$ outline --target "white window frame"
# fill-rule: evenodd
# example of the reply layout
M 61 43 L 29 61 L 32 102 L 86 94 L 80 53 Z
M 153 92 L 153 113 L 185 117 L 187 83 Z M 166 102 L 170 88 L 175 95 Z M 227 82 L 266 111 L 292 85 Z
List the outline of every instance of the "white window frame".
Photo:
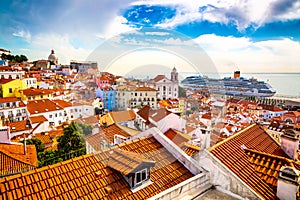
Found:
M 148 176 L 147 169 L 148 168 L 143 169 L 135 173 L 135 180 L 134 181 L 135 185 L 139 184 L 145 181 L 146 179 L 147 181 Z M 141 177 L 141 181 L 137 182 L 137 177 L 139 173 Z M 142 178 L 142 174 L 145 170 L 146 177 L 145 175 L 145 179 L 143 179 Z

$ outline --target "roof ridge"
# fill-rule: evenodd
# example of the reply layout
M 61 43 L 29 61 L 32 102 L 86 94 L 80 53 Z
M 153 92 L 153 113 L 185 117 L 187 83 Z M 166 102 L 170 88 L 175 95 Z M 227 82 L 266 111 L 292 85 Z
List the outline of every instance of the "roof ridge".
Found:
M 222 144 L 236 137 L 242 133 L 250 129 L 250 128 L 254 128 L 253 127 L 258 125 L 255 123 L 243 129 L 229 137 L 218 143 L 213 146 L 209 147 L 208 150 L 208 151 L 212 151 L 213 150 Z

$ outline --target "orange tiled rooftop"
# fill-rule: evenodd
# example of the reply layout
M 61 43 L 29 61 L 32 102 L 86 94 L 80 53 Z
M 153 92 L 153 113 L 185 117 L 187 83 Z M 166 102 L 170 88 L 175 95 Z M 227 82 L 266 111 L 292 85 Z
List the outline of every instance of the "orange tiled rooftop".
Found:
M 279 144 L 272 139 L 273 138 L 255 123 L 247 128 L 224 140 L 209 148 L 210 153 L 212 154 L 244 182 L 248 185 L 255 191 L 264 199 L 277 199 L 276 195 L 276 191 L 265 182 L 255 170 L 251 163 L 245 150 L 245 148 L 252 149 L 265 153 L 286 158 L 288 157 L 281 148 Z
M 36 149 L 34 145 L 26 145 L 26 155 L 24 152 L 24 146 L 21 144 L 0 144 L 0 175 L 11 174 L 19 172 L 24 170 L 33 169 L 38 166 L 37 165 L 37 160 Z
M 178 161 L 152 136 L 149 136 L 118 145 L 114 148 L 119 148 L 123 150 L 141 154 L 146 158 L 155 162 L 155 166 L 151 167 L 150 178 L 152 183 L 133 193 L 128 184 L 121 173 L 107 166 L 107 162 L 109 158 L 111 149 L 105 151 L 87 155 L 53 165 L 45 167 L 32 171 L 1 179 L 0 182 L 0 199 L 65 199 L 146 199 L 182 182 L 194 175 L 188 170 Z

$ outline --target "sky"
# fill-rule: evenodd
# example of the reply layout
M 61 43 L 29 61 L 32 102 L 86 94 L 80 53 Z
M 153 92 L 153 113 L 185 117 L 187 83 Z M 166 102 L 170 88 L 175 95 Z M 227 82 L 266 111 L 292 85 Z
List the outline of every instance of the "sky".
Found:
M 219 72 L 231 72 L 238 69 L 244 72 L 300 72 L 300 1 L 294 0 L 203 0 L 199 1 L 175 0 L 146 0 L 142 1 L 122 0 L 43 0 L 0 0 L 0 47 L 9 50 L 14 54 L 24 54 L 32 61 L 40 59 L 47 59 L 51 49 L 55 50 L 61 64 L 69 64 L 70 60 L 96 60 L 101 67 L 101 69 L 123 74 L 141 66 L 155 65 L 160 66 L 178 67 L 179 71 L 208 70 L 212 68 Z

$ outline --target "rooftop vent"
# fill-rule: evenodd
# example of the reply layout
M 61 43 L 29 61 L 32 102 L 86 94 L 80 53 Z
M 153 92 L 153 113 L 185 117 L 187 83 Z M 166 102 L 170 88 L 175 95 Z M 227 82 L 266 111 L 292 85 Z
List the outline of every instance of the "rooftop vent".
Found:
M 104 188 L 107 194 L 112 194 L 113 191 L 111 187 L 109 186 L 107 186 Z
M 96 171 L 98 172 L 95 172 L 95 176 L 98 177 L 102 178 L 100 177 L 102 177 L 102 173 L 100 171 Z

